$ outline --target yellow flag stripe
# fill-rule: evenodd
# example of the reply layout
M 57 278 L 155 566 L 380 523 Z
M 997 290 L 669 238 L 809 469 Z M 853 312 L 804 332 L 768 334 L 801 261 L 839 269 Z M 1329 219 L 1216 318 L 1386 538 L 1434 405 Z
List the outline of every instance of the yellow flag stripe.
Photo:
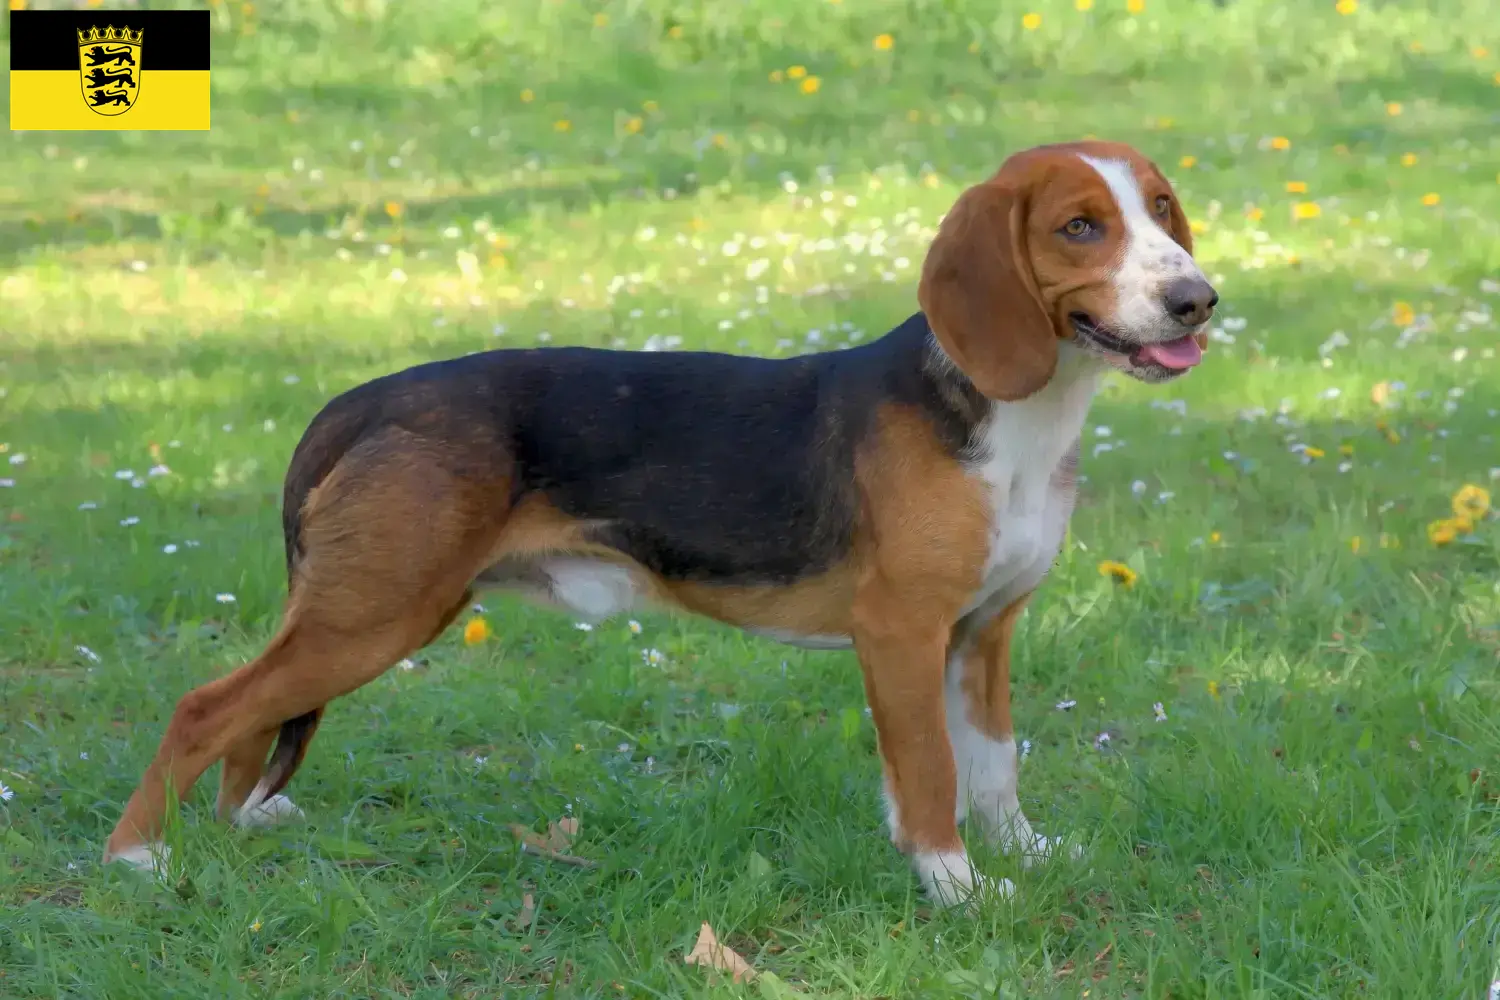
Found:
M 85 103 L 79 71 L 11 71 L 10 76 L 10 126 L 12 130 L 207 130 L 210 126 L 210 73 L 206 71 L 145 70 L 140 73 L 141 88 L 136 102 L 128 111 L 113 116 L 96 113 Z

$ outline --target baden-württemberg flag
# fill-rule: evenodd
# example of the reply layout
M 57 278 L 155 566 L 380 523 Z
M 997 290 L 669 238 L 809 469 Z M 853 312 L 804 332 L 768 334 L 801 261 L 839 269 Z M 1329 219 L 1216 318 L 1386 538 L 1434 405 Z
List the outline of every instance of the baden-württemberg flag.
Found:
M 10 126 L 12 130 L 207 130 L 210 126 L 210 26 L 208 10 L 14 10 L 10 12 Z

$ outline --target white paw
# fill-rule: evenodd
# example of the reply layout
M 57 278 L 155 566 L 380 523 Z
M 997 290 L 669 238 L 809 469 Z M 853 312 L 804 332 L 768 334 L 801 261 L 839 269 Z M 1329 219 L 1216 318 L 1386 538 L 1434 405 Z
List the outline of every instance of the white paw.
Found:
M 274 826 L 304 818 L 304 812 L 285 795 L 277 794 L 248 809 L 241 809 L 236 812 L 234 822 L 236 826 L 247 828 L 262 828 Z
M 170 854 L 170 848 L 160 843 L 134 845 L 117 854 L 106 856 L 105 863 L 116 862 L 123 863 L 140 872 L 159 876 L 166 873 Z
M 965 851 L 946 851 L 942 852 L 920 852 L 914 856 L 913 863 L 922 886 L 934 904 L 945 908 L 959 906 L 972 907 L 976 897 L 987 888 L 1003 898 L 1014 894 L 1014 884 L 1007 879 L 992 880 L 983 878 L 973 869 Z

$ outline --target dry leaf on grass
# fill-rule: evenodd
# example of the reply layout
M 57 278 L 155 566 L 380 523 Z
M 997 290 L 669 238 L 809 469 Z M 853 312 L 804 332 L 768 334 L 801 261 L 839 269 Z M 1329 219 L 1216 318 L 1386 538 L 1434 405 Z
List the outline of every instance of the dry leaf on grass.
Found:
M 524 893 L 522 907 L 515 920 L 517 929 L 523 931 L 529 929 L 536 916 L 536 907 L 534 898 L 531 893 Z
M 745 959 L 731 949 L 719 942 L 713 930 L 707 922 L 703 922 L 694 948 L 686 955 L 684 960 L 686 965 L 698 965 L 731 974 L 733 982 L 745 982 L 754 978 L 758 974 Z
M 509 829 L 520 840 L 523 851 L 557 862 L 585 868 L 596 868 L 598 863 L 566 853 L 580 830 L 579 821 L 573 817 L 566 817 L 558 821 L 550 823 L 545 837 L 520 824 L 511 824 Z

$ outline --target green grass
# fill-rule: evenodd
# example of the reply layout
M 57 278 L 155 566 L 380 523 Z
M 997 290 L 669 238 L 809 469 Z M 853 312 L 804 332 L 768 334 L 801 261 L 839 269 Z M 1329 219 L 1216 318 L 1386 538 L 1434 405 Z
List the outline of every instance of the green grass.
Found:
M 15 794 L 0 805 L 0 996 L 211 997 L 779 996 L 775 987 L 730 987 L 681 962 L 702 921 L 787 988 L 823 997 L 1479 997 L 1500 974 L 1500 527 L 1493 515 L 1442 548 L 1426 537 L 1458 488 L 1500 477 L 1495 311 L 1500 308 L 1500 26 L 1486 0 L 1362 3 L 1151 0 L 1135 15 L 1120 1 L 934 2 L 272 2 L 216 5 L 212 132 L 6 134 L 0 152 L 0 781 Z M 874 741 L 853 655 L 793 651 L 697 621 L 651 615 L 582 632 L 560 615 L 483 597 L 493 639 L 465 647 L 457 631 L 332 709 L 291 791 L 309 822 L 266 834 L 228 832 L 212 820 L 212 771 L 169 833 L 176 869 L 165 885 L 97 864 L 100 848 L 182 692 L 252 657 L 276 625 L 284 586 L 278 516 L 280 477 L 302 426 L 338 390 L 417 361 L 536 342 L 703 347 L 785 354 L 881 335 L 915 309 L 915 274 L 940 212 L 1012 150 L 1092 133 L 1131 141 L 1165 168 L 1201 229 L 1198 255 L 1223 294 L 1223 333 L 1200 371 L 1169 388 L 1110 383 L 1085 431 L 1083 496 L 1067 548 L 1021 626 L 1015 669 L 1023 802 L 1041 831 L 1080 836 L 1088 855 L 1023 872 L 971 841 L 985 871 L 1017 880 L 1019 896 L 970 916 L 930 912 L 883 829 Z M 539 828 L 572 811 L 591 871 L 519 855 L 509 823 Z M 1125 560 L 1140 574 L 1129 590 L 1099 576 L 1099 560 Z M 799 65 L 821 86 L 770 76 Z

